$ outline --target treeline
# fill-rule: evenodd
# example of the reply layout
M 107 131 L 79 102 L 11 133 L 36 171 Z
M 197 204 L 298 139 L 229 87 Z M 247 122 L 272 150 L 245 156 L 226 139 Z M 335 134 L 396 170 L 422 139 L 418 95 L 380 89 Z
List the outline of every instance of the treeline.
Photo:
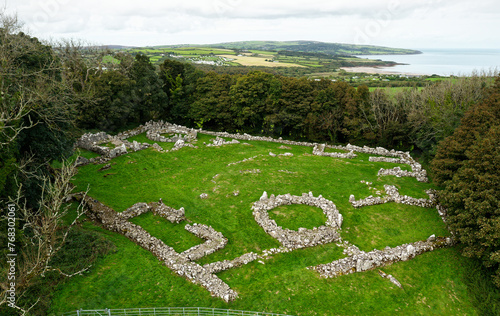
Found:
M 432 168 L 435 182 L 445 188 L 440 193 L 440 201 L 448 210 L 448 225 L 463 246 L 463 254 L 468 257 L 479 259 L 493 276 L 494 283 L 500 288 L 500 78 L 490 90 L 489 96 L 467 111 L 459 126 L 452 135 L 439 144 L 437 153 L 432 162 Z M 496 300 L 497 314 L 500 310 L 500 294 L 497 290 Z M 491 303 L 493 297 L 486 295 L 484 302 Z
M 431 84 L 422 89 L 406 89 L 390 96 L 385 90 L 376 90 L 372 92 L 365 86 L 354 87 L 345 82 L 317 81 L 304 78 L 287 77 L 260 71 L 253 71 L 246 74 L 221 74 L 213 72 L 202 72 L 191 65 L 172 60 L 165 60 L 156 71 L 146 55 L 136 55 L 134 59 L 128 55 L 117 56 L 121 62 L 113 68 L 97 72 L 90 77 L 90 84 L 94 87 L 95 103 L 78 105 L 78 125 L 83 128 L 93 128 L 114 131 L 152 119 L 163 119 L 188 126 L 212 130 L 266 135 L 298 140 L 303 139 L 320 142 L 349 143 L 419 151 L 430 157 L 435 153 L 438 142 L 451 135 L 470 106 L 483 99 L 487 93 L 484 89 L 492 78 L 477 76 L 462 78 Z

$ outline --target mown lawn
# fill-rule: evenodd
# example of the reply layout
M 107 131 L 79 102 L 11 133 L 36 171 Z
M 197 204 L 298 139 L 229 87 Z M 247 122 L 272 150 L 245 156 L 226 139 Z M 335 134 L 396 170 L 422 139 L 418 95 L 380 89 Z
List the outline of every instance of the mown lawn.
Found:
M 426 198 L 424 191 L 433 185 L 418 182 L 413 178 L 377 177 L 379 168 L 393 168 L 395 164 L 368 161 L 369 155 L 360 154 L 355 160 L 313 156 L 311 147 L 293 146 L 289 149 L 279 149 L 281 144 L 255 141 L 220 147 L 207 147 L 202 144 L 215 137 L 199 134 L 198 149 L 184 148 L 176 152 L 160 153 L 150 149 L 115 158 L 111 169 L 99 173 L 99 164 L 81 167 L 74 183 L 80 191 L 90 185 L 90 195 L 120 212 L 138 202 L 149 202 L 163 199 L 164 203 L 175 208 L 185 207 L 187 221 L 174 224 L 148 213 L 131 220 L 180 252 L 203 241 L 182 229 L 186 222 L 210 225 L 229 240 L 225 248 L 199 260 L 200 264 L 234 258 L 250 251 L 256 252 L 280 246 L 279 242 L 266 234 L 253 218 L 251 206 L 263 193 L 299 195 L 311 191 L 316 197 L 320 194 L 334 202 L 344 218 L 341 236 L 364 251 L 384 248 L 425 239 L 432 234 L 449 236 L 436 210 L 391 203 L 383 205 L 354 209 L 347 200 L 352 193 L 358 199 L 373 195 L 386 184 L 396 185 L 402 194 Z M 240 295 L 230 304 L 211 296 L 207 290 L 175 275 L 151 254 L 121 235 L 107 231 L 90 222 L 82 225 L 87 229 L 99 232 L 114 243 L 118 250 L 97 261 L 88 274 L 75 277 L 59 288 L 52 303 L 52 313 L 59 313 L 79 309 L 185 306 L 198 306 L 283 313 L 294 315 L 374 315 L 389 314 L 472 315 L 476 313 L 469 299 L 463 279 L 466 270 L 463 266 L 464 260 L 455 248 L 438 250 L 381 269 L 397 278 L 403 285 L 403 290 L 379 276 L 376 270 L 324 280 L 306 267 L 329 262 L 344 257 L 342 249 L 333 243 L 276 255 L 262 263 L 255 261 L 245 266 L 222 272 L 217 275 Z M 278 224 L 291 229 L 316 227 L 326 220 L 320 209 L 296 205 L 273 209 L 270 215 Z M 291 152 L 294 157 L 270 157 L 270 151 L 276 154 Z M 200 193 L 208 193 L 208 199 L 199 199 Z M 144 141 L 145 135 L 137 135 L 134 140 Z M 255 159 L 227 166 L 251 157 Z M 161 144 L 168 149 L 174 144 Z M 360 180 L 372 182 L 369 186 Z

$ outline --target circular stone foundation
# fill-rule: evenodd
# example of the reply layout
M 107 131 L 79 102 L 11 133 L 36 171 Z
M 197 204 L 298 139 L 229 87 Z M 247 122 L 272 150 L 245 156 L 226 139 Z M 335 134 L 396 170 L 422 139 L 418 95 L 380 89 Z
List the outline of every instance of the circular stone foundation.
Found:
M 338 211 L 334 203 L 326 199 L 321 196 L 315 197 L 311 193 L 307 194 L 305 193 L 300 196 L 295 196 L 288 194 L 268 197 L 265 191 L 263 196 L 256 202 L 252 206 L 254 218 L 267 234 L 278 240 L 284 247 L 291 249 L 310 247 L 340 240 L 340 235 L 338 232 L 342 223 L 342 216 Z M 321 208 L 327 219 L 325 225 L 312 229 L 300 228 L 297 230 L 292 230 L 278 226 L 276 222 L 269 217 L 268 211 L 277 207 L 292 204 L 303 204 Z

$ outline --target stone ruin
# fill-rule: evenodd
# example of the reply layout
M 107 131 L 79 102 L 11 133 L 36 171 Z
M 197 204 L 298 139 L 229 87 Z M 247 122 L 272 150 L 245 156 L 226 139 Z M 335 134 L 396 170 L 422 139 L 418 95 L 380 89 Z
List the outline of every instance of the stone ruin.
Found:
M 194 223 L 193 225 L 186 224 L 185 229 L 198 237 L 206 240 L 206 242 L 202 244 L 194 246 L 191 248 L 181 253 L 181 255 L 185 256 L 191 260 L 197 260 L 203 257 L 213 253 L 219 250 L 224 248 L 228 241 L 221 233 L 216 231 L 210 226 L 199 224 Z
M 265 191 L 260 200 L 254 203 L 252 207 L 255 220 L 264 230 L 268 234 L 279 241 L 285 247 L 291 249 L 295 249 L 314 246 L 329 243 L 338 240 L 340 236 L 337 230 L 340 229 L 342 222 L 342 216 L 336 208 L 335 204 L 321 196 L 315 198 L 311 193 L 307 194 L 305 193 L 300 196 L 295 196 L 288 194 L 268 197 Z M 269 218 L 268 211 L 274 208 L 285 205 L 290 205 L 293 204 L 303 204 L 321 208 L 327 217 L 326 225 L 311 229 L 300 228 L 296 231 L 278 226 L 276 222 Z
M 430 195 L 430 199 L 425 199 L 421 198 L 419 199 L 399 194 L 399 190 L 393 185 L 384 185 L 384 188 L 387 195 L 383 197 L 374 197 L 370 195 L 366 198 L 359 200 L 355 200 L 354 194 L 349 197 L 349 202 L 356 208 L 381 204 L 392 202 L 404 204 L 408 205 L 412 205 L 427 208 L 431 208 L 436 206 L 436 201 L 433 193 L 430 191 L 426 192 Z
M 231 144 L 237 144 L 241 143 L 237 140 L 236 139 L 232 139 L 231 141 L 226 141 L 218 136 L 214 139 L 211 139 L 212 143 L 213 144 L 206 144 L 207 147 L 216 147 Z
M 141 215 L 150 211 L 155 215 L 162 217 L 168 220 L 173 223 L 179 223 L 185 219 L 185 211 L 182 207 L 178 210 L 165 205 L 161 202 L 154 202 L 150 203 L 136 203 L 131 207 L 121 213 L 117 213 L 117 216 L 127 220 Z
M 380 176 L 391 175 L 398 177 L 414 177 L 421 182 L 428 182 L 426 171 L 421 166 L 418 162 L 415 162 L 408 152 L 390 150 L 380 147 L 372 148 L 365 146 L 361 147 L 349 144 L 345 146 L 320 144 L 308 142 L 301 142 L 285 140 L 281 138 L 275 139 L 270 137 L 260 136 L 252 136 L 248 134 L 232 134 L 225 132 L 216 132 L 194 129 L 161 121 L 156 122 L 151 121 L 132 130 L 120 133 L 115 136 L 110 136 L 103 132 L 92 134 L 85 134 L 77 141 L 76 146 L 98 153 L 103 157 L 91 158 L 88 163 L 102 163 L 112 158 L 126 153 L 130 150 L 135 151 L 144 149 L 152 146 L 146 143 L 128 142 L 127 138 L 146 132 L 148 138 L 160 142 L 175 142 L 175 147 L 170 151 L 174 151 L 187 146 L 197 148 L 188 142 L 195 141 L 198 132 L 217 137 L 212 144 L 207 144 L 207 146 L 218 146 L 228 144 L 238 144 L 239 140 L 248 141 L 252 140 L 261 141 L 274 142 L 282 144 L 281 148 L 291 148 L 285 145 L 295 145 L 313 147 L 313 155 L 327 156 L 338 158 L 352 158 L 356 157 L 355 152 L 371 154 L 386 157 L 370 157 L 369 161 L 380 161 L 393 163 L 408 164 L 412 169 L 411 173 L 398 167 L 391 169 L 380 169 L 378 175 Z M 117 147 L 113 149 L 98 145 L 110 141 L 114 141 Z M 333 153 L 325 152 L 325 148 L 329 148 L 346 151 L 348 153 Z M 168 138 L 160 135 L 164 133 L 174 134 L 174 137 Z M 155 148 L 159 151 L 166 152 L 158 144 Z M 233 139 L 229 142 L 224 141 L 222 137 Z M 86 160 L 80 160 L 79 165 L 85 164 Z
M 93 198 L 81 194 L 74 197 L 84 200 L 88 216 L 95 221 L 99 222 L 107 229 L 122 234 L 143 248 L 149 251 L 179 276 L 183 276 L 192 282 L 200 285 L 206 288 L 212 295 L 220 298 L 227 302 L 234 300 L 238 297 L 237 293 L 233 290 L 213 273 L 191 260 L 188 256 L 198 257 L 203 253 L 217 251 L 212 248 L 220 248 L 222 241 L 226 239 L 219 233 L 204 225 L 193 228 L 194 224 L 187 229 L 194 232 L 207 239 L 208 246 L 202 246 L 192 250 L 179 254 L 172 248 L 159 239 L 152 236 L 141 227 L 130 222 L 126 219 L 142 212 L 147 208 L 142 204 L 128 209 L 126 215 L 121 215 Z
M 196 140 L 197 136 L 197 131 L 186 127 L 161 121 L 157 122 L 151 121 L 147 123 L 145 127 L 147 131 L 146 135 L 150 140 L 158 142 L 171 142 L 175 143 L 179 140 L 183 140 L 185 142 L 190 142 Z M 165 137 L 160 134 L 173 134 L 173 137 Z
M 113 158 L 126 154 L 130 151 L 139 151 L 150 147 L 152 145 L 145 143 L 139 143 L 136 141 L 130 142 L 124 139 L 121 139 L 117 136 L 113 136 L 109 135 L 104 132 L 94 133 L 96 134 L 89 133 L 82 135 L 75 145 L 77 147 L 85 149 L 101 155 L 102 156 L 89 159 L 82 157 L 78 157 L 76 163 L 75 161 L 76 166 L 81 166 L 90 163 L 103 163 L 108 161 Z M 112 143 L 116 148 L 112 148 L 105 146 L 100 146 L 104 143 L 108 143 L 108 142 Z
M 313 150 L 313 155 L 321 156 L 325 156 L 337 158 L 354 158 L 358 155 L 354 154 L 352 150 L 351 151 L 347 153 L 329 152 L 325 152 L 325 150 L 326 144 L 320 144 L 318 145 L 314 145 Z
M 193 261 L 224 248 L 227 242 L 225 237 L 210 226 L 200 224 L 186 225 L 185 229 L 206 241 L 179 254 L 172 248 L 128 220 L 150 211 L 174 223 L 179 223 L 185 219 L 184 208 L 176 210 L 160 202 L 148 203 L 137 203 L 122 213 L 118 213 L 99 202 L 87 196 L 81 198 L 85 199 L 91 218 L 99 222 L 107 229 L 123 234 L 142 247 L 150 251 L 174 272 L 207 289 L 214 295 L 228 302 L 237 298 L 238 294 L 214 274 L 229 269 L 241 266 L 258 259 L 267 260 L 273 254 L 290 252 L 296 249 L 334 242 L 343 247 L 347 257 L 330 263 L 307 268 L 317 271 L 322 277 L 331 277 L 369 270 L 396 262 L 408 260 L 422 253 L 455 244 L 452 238 L 430 236 L 427 240 L 384 249 L 365 252 L 341 239 L 339 231 L 342 224 L 342 216 L 331 201 L 324 199 L 321 195 L 315 198 L 312 193 L 295 196 L 288 194 L 268 197 L 265 191 L 260 200 L 254 203 L 252 207 L 254 218 L 267 234 L 275 238 L 281 243 L 282 247 L 263 250 L 261 254 L 250 252 L 233 259 L 214 262 L 201 266 Z M 428 182 L 426 171 L 407 152 L 350 145 L 340 146 L 283 140 L 244 134 L 234 134 L 196 130 L 164 122 L 150 122 L 112 137 L 103 132 L 92 134 L 85 134 L 77 141 L 76 146 L 98 153 L 102 156 L 90 159 L 79 157 L 75 163 L 78 166 L 90 163 L 107 163 L 110 159 L 129 152 L 150 148 L 150 144 L 127 141 L 127 138 L 146 132 L 148 138 L 158 142 L 175 142 L 173 150 L 177 150 L 186 146 L 195 147 L 188 142 L 195 140 L 199 131 L 216 137 L 209 146 L 219 146 L 253 140 L 281 143 L 280 149 L 290 149 L 289 145 L 311 146 L 313 155 L 326 156 L 337 158 L 356 158 L 355 152 L 373 155 L 369 157 L 369 162 L 383 162 L 409 165 L 412 171 L 403 170 L 399 167 L 379 170 L 378 176 L 414 177 L 421 182 Z M 268 211 L 278 206 L 291 204 L 304 204 L 321 208 L 328 219 L 325 225 L 312 229 L 300 228 L 296 231 L 280 227 L 269 216 Z M 436 207 L 441 217 L 445 220 L 446 210 L 436 203 L 435 194 L 432 190 L 426 191 L 430 199 L 418 199 L 400 194 L 396 186 L 384 185 L 386 196 L 380 197 L 369 196 L 358 201 L 352 194 L 348 200 L 355 208 L 371 205 L 393 202 L 424 207 Z M 401 287 L 400 283 L 393 277 L 380 271 L 380 275 Z M 327 153 L 324 148 L 329 148 L 347 151 L 346 153 Z M 252 160 L 262 155 L 227 164 L 232 165 Z M 109 148 L 100 144 L 111 142 L 116 148 Z M 277 155 L 270 152 L 269 156 L 294 156 L 290 153 Z M 153 146 L 159 151 L 166 152 L 156 142 Z M 170 139 L 160 134 L 175 134 Z M 222 137 L 233 138 L 230 142 L 225 141 Z M 199 198 L 207 198 L 208 194 L 204 193 Z
M 146 132 L 147 137 L 153 141 L 162 142 L 176 142 L 172 150 L 174 151 L 187 146 L 194 147 L 193 145 L 188 143 L 195 140 L 197 136 L 196 130 L 173 124 L 167 123 L 162 121 L 156 122 L 151 121 L 134 129 L 120 133 L 115 136 L 111 136 L 104 132 L 94 133 L 87 133 L 81 136 L 75 144 L 75 147 L 86 149 L 102 156 L 88 159 L 82 157 L 77 159 L 76 166 L 81 166 L 90 163 L 104 163 L 115 157 L 123 155 L 129 152 L 134 152 L 148 148 L 152 146 L 159 151 L 164 151 L 161 147 L 156 144 L 152 145 L 145 143 L 140 143 L 136 141 L 131 142 L 126 139 Z M 159 135 L 165 133 L 174 133 L 174 137 L 169 138 Z M 115 147 L 114 149 L 101 144 L 111 142 Z M 183 136 L 180 134 L 186 134 Z
M 454 242 L 452 238 L 441 237 L 437 238 L 433 235 L 425 241 L 418 241 L 413 243 L 405 244 L 393 248 L 387 247 L 383 250 L 375 250 L 368 252 L 360 251 L 346 258 L 336 260 L 330 263 L 309 267 L 307 269 L 315 270 L 323 277 L 330 278 L 353 273 L 367 271 L 375 268 L 389 265 L 396 262 L 409 260 L 420 254 L 440 248 L 453 246 Z
M 408 153 L 400 153 L 399 158 L 377 157 L 369 157 L 369 162 L 387 162 L 392 163 L 407 164 L 411 167 L 412 171 L 402 170 L 399 166 L 392 169 L 387 169 L 381 168 L 378 173 L 379 176 L 393 175 L 397 177 L 414 177 L 420 182 L 428 182 L 427 174 L 420 164 L 413 159 Z

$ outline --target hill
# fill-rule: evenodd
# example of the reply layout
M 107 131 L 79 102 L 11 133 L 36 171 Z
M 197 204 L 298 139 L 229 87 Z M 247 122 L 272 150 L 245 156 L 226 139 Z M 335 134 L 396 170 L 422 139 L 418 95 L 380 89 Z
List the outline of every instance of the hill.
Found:
M 286 51 L 303 52 L 322 53 L 330 55 L 376 55 L 407 54 L 420 54 L 421 52 L 416 50 L 368 45 L 360 45 L 336 43 L 330 43 L 315 41 L 240 41 L 236 42 L 231 42 L 206 45 L 212 47 L 218 47 L 228 49 L 253 50 L 276 51 Z

